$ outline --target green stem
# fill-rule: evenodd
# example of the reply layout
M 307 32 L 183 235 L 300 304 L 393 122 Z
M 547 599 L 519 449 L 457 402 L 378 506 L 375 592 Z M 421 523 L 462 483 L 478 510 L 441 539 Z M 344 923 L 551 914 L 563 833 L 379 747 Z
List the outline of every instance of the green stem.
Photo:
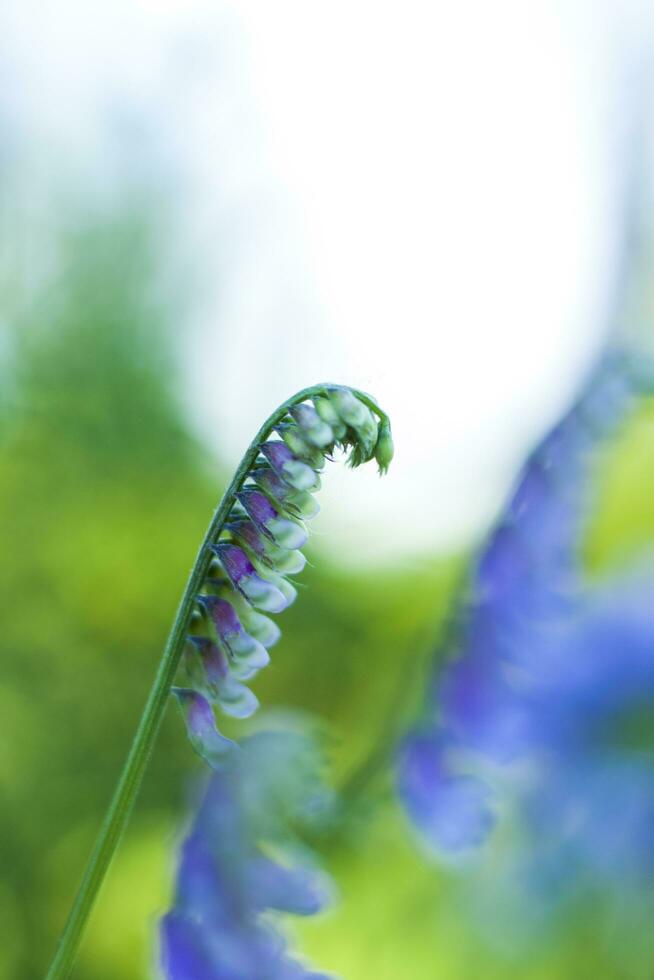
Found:
M 149 695 L 124 766 L 47 975 L 45 980 L 64 980 L 70 973 L 92 908 L 128 821 L 160 726 L 183 650 L 196 597 L 203 583 L 213 557 L 211 547 L 222 531 L 234 502 L 235 495 L 255 462 L 260 445 L 294 405 L 324 391 L 329 385 L 322 384 L 303 389 L 285 402 L 268 418 L 255 437 L 242 459 L 214 514 L 199 550 L 180 603 Z M 349 389 L 383 421 L 387 418 L 371 397 L 354 389 Z

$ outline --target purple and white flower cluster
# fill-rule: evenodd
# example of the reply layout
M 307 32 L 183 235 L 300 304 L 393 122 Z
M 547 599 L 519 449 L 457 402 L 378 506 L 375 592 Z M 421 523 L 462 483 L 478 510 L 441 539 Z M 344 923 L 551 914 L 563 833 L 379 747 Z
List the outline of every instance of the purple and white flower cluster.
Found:
M 269 649 L 279 640 L 280 630 L 267 614 L 280 613 L 295 600 L 297 593 L 289 577 L 302 571 L 306 560 L 301 550 L 309 538 L 306 525 L 320 510 L 313 494 L 320 488 L 320 472 L 336 448 L 349 451 L 349 462 L 352 467 L 376 458 L 381 473 L 386 471 L 394 453 L 388 418 L 379 411 L 379 419 L 362 399 L 347 387 L 327 387 L 311 399 L 294 405 L 277 424 L 275 436 L 259 444 L 257 458 L 235 493 L 228 519 L 212 549 L 214 558 L 196 603 L 197 612 L 185 652 L 186 687 L 173 689 L 184 712 L 191 742 L 213 769 L 221 767 L 234 744 L 216 728 L 214 708 L 231 717 L 246 718 L 258 709 L 258 700 L 247 685 L 269 662 Z

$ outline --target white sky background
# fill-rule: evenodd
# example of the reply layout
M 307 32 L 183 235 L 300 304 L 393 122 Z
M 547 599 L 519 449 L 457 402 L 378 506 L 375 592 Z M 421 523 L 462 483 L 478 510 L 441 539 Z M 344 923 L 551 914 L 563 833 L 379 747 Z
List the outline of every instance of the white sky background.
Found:
M 350 383 L 374 393 L 392 416 L 398 456 L 386 480 L 333 467 L 321 497 L 323 542 L 345 558 L 407 556 L 466 542 L 490 521 L 524 452 L 563 405 L 600 344 L 615 266 L 630 67 L 648 47 L 653 28 L 646 2 L 512 0 L 463 2 L 262 0 L 83 3 L 78 0 L 5 0 L 0 16 L 0 97 L 5 115 L 51 148 L 41 168 L 55 170 L 60 159 L 85 182 L 111 179 L 113 116 L 126 113 L 179 181 L 180 255 L 203 284 L 195 321 L 180 330 L 191 413 L 204 434 L 234 464 L 263 417 L 293 391 L 321 379 Z M 137 140 L 132 166 L 148 166 L 149 154 L 139 161 Z

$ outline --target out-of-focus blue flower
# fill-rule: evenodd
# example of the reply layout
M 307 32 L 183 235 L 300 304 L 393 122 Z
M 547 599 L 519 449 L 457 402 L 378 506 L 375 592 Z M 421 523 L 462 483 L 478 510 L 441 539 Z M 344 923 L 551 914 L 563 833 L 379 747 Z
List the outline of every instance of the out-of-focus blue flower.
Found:
M 470 776 L 454 774 L 445 763 L 442 733 L 435 729 L 426 729 L 409 738 L 404 745 L 399 775 L 399 790 L 408 812 L 417 827 L 427 839 L 437 841 L 442 848 L 453 851 L 479 843 L 486 837 L 492 818 L 488 805 L 489 791 L 482 781 Z
M 182 846 L 177 876 L 174 906 L 161 922 L 161 969 L 166 980 L 327 980 L 323 975 L 311 972 L 290 956 L 279 928 L 280 914 L 311 915 L 322 909 L 330 893 L 323 876 L 308 861 L 308 854 L 293 838 L 293 828 L 313 824 L 329 812 L 330 795 L 320 782 L 321 762 L 316 745 L 304 736 L 290 732 L 264 732 L 246 739 L 229 757 L 229 764 L 213 775 L 188 836 Z
M 424 717 L 399 750 L 398 789 L 407 811 L 428 844 L 440 852 L 473 850 L 493 827 L 492 813 L 508 806 L 516 813 L 534 857 L 565 889 L 573 878 L 653 885 L 654 859 L 654 572 L 634 569 L 595 584 L 587 580 L 579 551 L 590 499 L 589 482 L 599 448 L 621 423 L 638 396 L 627 362 L 615 354 L 600 366 L 575 405 L 529 458 L 505 512 L 480 553 L 462 599 L 446 651 L 439 651 L 439 664 Z
M 530 824 L 537 834 L 550 833 L 555 826 L 566 842 L 573 838 L 578 857 L 600 875 L 626 883 L 653 886 L 654 866 L 654 575 L 635 574 L 594 589 L 555 649 L 542 652 L 526 695 L 530 705 L 529 748 L 539 763 L 527 804 Z

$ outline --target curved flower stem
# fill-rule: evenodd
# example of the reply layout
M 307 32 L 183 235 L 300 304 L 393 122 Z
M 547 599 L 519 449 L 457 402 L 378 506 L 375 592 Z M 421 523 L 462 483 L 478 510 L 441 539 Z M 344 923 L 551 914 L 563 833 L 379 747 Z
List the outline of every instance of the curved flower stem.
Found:
M 260 445 L 294 405 L 322 392 L 332 385 L 320 384 L 301 390 L 277 408 L 260 429 L 242 459 L 214 514 L 199 550 L 180 603 L 149 695 L 124 766 L 47 975 L 45 980 L 63 980 L 70 974 L 89 915 L 130 816 L 164 713 L 183 649 L 195 600 L 207 573 L 213 556 L 210 548 L 222 531 L 235 500 L 235 495 L 257 457 Z M 349 389 L 383 421 L 387 418 L 371 397 L 355 389 Z

